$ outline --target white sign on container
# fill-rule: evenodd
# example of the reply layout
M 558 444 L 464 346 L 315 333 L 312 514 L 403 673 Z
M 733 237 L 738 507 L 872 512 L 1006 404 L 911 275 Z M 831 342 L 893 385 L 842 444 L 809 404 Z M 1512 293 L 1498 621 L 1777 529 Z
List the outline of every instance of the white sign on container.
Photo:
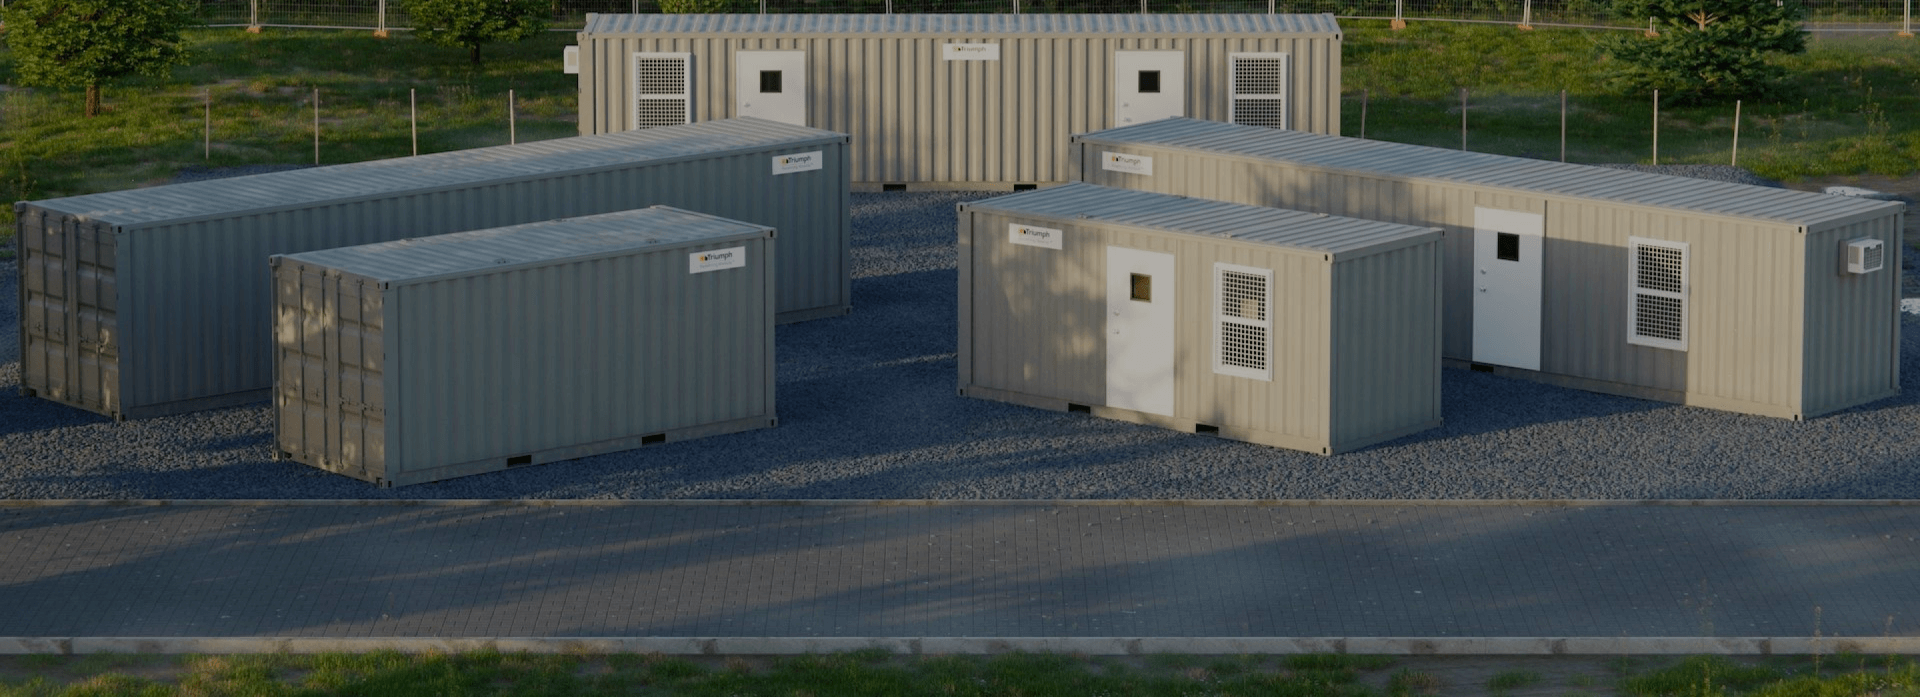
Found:
M 1102 152 L 1102 168 L 1107 170 L 1152 176 L 1153 172 L 1153 157 L 1120 153 Z
M 773 156 L 771 160 L 772 166 L 772 174 L 776 175 L 823 169 L 823 151 L 813 151 L 811 152 Z
M 725 269 L 746 267 L 746 247 L 733 247 L 730 248 L 697 252 L 689 254 L 689 274 L 695 274 Z
M 949 43 L 943 45 L 943 59 L 948 60 L 1000 60 L 1000 48 L 999 44 L 983 43 Z
M 1009 224 L 1009 241 L 1013 244 L 1046 248 L 1056 250 L 1062 249 L 1063 230 L 1020 224 Z

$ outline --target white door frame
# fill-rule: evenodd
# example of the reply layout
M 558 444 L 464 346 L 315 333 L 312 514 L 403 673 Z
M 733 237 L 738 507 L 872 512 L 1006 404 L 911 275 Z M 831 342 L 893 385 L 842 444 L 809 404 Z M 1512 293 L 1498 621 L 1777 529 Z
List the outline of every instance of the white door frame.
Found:
M 1107 406 L 1172 417 L 1174 408 L 1176 261 L 1172 254 L 1109 246 L 1107 250 L 1106 351 L 1106 402 Z
M 1117 127 L 1187 115 L 1186 52 L 1161 50 L 1115 50 L 1113 63 L 1114 89 L 1113 125 Z M 1152 73 L 1151 79 L 1142 77 L 1142 73 Z M 1143 87 L 1157 91 L 1143 93 Z
M 735 116 L 746 116 L 805 126 L 808 112 L 807 55 L 804 51 L 742 50 L 735 53 L 734 110 Z M 780 91 L 776 93 L 762 93 L 763 73 L 774 73 L 773 80 Z
M 1472 275 L 1473 305 L 1473 335 L 1472 362 L 1535 370 L 1540 370 L 1542 321 L 1544 214 L 1476 207 Z

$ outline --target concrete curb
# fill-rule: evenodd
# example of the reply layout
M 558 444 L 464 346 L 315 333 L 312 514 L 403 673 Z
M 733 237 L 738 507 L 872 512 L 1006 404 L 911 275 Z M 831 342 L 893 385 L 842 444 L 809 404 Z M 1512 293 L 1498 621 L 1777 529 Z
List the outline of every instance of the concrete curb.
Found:
M 625 500 L 585 499 L 89 499 L 0 500 L 0 509 L 78 507 L 382 507 L 583 507 L 768 506 L 925 507 L 965 506 L 978 507 L 1118 507 L 1141 506 L 1185 507 L 1329 507 L 1354 506 L 1431 507 L 1552 507 L 1575 508 L 1610 507 L 1897 507 L 1920 506 L 1920 499 L 1669 499 L 1583 500 L 1547 499 L 1412 499 L 1186 500 L 1118 499 L 1103 500 L 1001 499 L 974 500 L 956 499 L 647 499 Z
M 574 637 L 352 638 L 268 637 L 0 637 L 0 655 L 43 654 L 71 655 L 109 653 L 154 654 L 356 653 L 387 649 L 407 653 L 490 651 L 536 653 L 711 655 L 787 655 L 881 649 L 896 654 L 996 654 L 1014 652 L 1101 655 L 1178 654 L 1212 655 L 1333 653 L 1391 655 L 1827 655 L 1840 653 L 1920 655 L 1920 637 L 1399 637 L 1268 637 L 1234 638 L 1200 637 L 1029 637 L 1007 638 L 947 637 L 648 637 L 626 638 Z

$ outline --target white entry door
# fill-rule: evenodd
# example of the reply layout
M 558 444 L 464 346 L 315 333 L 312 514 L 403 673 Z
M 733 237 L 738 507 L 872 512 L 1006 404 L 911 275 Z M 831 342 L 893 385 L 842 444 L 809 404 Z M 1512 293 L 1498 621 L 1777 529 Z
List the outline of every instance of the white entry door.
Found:
M 1185 54 L 1180 51 L 1116 51 L 1114 62 L 1115 126 L 1122 126 L 1186 115 Z
M 1544 216 L 1532 213 L 1475 207 L 1475 222 L 1473 284 L 1473 341 L 1472 358 L 1473 362 L 1536 370 L 1540 370 L 1544 223 Z
M 1174 348 L 1175 258 L 1168 254 L 1108 246 L 1107 251 L 1106 384 L 1107 406 L 1171 416 L 1174 408 Z
M 805 126 L 807 116 L 806 56 L 803 51 L 738 51 L 735 57 L 735 114 Z

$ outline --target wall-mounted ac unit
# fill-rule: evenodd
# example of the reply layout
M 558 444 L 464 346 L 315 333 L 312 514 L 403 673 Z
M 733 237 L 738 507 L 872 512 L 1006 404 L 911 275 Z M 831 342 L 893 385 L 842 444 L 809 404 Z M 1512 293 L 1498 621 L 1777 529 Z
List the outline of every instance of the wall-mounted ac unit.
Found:
M 1846 241 L 1846 272 L 1852 274 L 1863 274 L 1878 271 L 1884 266 L 1884 244 L 1882 240 L 1871 238 L 1859 238 Z

